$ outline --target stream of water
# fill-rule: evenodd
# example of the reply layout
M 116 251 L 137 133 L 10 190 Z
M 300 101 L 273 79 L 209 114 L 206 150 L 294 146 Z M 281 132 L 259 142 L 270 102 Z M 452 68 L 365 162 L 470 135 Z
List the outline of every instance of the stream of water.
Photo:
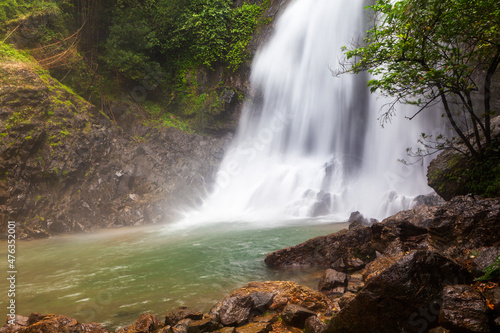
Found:
M 399 107 L 391 123 L 382 128 L 379 111 L 388 100 L 370 94 L 367 88 L 368 75 L 343 75 L 335 78 L 330 70 L 336 70 L 342 57 L 341 47 L 361 41 L 368 17 L 362 8 L 367 5 L 365 0 L 336 1 L 330 0 L 297 0 L 291 2 L 277 21 L 274 33 L 270 40 L 257 54 L 252 65 L 251 83 L 252 93 L 244 107 L 236 136 L 221 165 L 215 185 L 207 194 L 198 210 L 189 211 L 186 215 L 185 223 L 204 223 L 211 220 L 218 221 L 282 219 L 286 217 L 328 216 L 337 221 L 346 220 L 351 212 L 358 211 L 367 216 L 382 219 L 401 210 L 410 208 L 415 196 L 432 192 L 427 185 L 425 174 L 429 158 L 412 165 L 404 165 L 397 160 L 407 158 L 406 149 L 415 145 L 422 132 L 429 134 L 442 127 L 439 115 L 420 115 L 411 121 L 404 117 L 412 112 Z
M 97 321 L 112 329 L 133 323 L 143 313 L 149 312 L 161 318 L 178 306 L 185 305 L 199 311 L 207 311 L 227 294 L 251 281 L 282 280 L 292 280 L 315 288 L 318 282 L 318 274 L 313 270 L 280 271 L 268 269 L 263 262 L 266 254 L 281 248 L 294 245 L 313 237 L 334 232 L 345 226 L 345 224 L 320 224 L 316 221 L 286 221 L 287 226 L 273 228 L 253 227 L 247 224 L 233 223 L 223 223 L 188 229 L 159 226 L 140 227 L 101 231 L 95 234 L 67 235 L 49 239 L 17 242 L 17 286 L 16 301 L 18 314 L 27 315 L 33 312 L 63 314 L 85 322 Z M 0 242 L 0 258 L 7 258 L 6 242 Z M 5 293 L 8 289 L 6 279 L 0 279 L 0 290 Z M 5 309 L 8 299 L 0 296 L 0 307 Z

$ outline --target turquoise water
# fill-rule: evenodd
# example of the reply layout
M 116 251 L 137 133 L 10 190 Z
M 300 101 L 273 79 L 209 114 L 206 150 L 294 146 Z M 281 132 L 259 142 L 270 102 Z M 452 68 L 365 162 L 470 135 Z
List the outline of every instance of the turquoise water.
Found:
M 62 314 L 73 317 L 82 322 L 98 321 L 113 330 L 133 322 L 143 313 L 150 311 L 161 319 L 175 307 L 185 305 L 197 310 L 206 311 L 232 291 L 251 281 L 280 280 L 292 280 L 314 287 L 318 280 L 318 272 L 311 270 L 278 271 L 267 268 L 263 261 L 267 253 L 285 247 L 294 245 L 313 237 L 339 231 L 345 224 L 317 224 L 295 221 L 291 225 L 274 228 L 254 227 L 244 223 L 218 224 L 185 230 L 162 226 L 154 226 L 108 230 L 92 234 L 69 235 L 43 240 L 17 242 L 17 288 L 16 301 L 18 314 L 28 315 L 32 312 Z M 0 298 L 0 307 L 6 307 L 8 299 L 6 279 L 0 281 L 0 292 L 6 296 Z M 0 256 L 7 260 L 7 242 L 1 242 Z

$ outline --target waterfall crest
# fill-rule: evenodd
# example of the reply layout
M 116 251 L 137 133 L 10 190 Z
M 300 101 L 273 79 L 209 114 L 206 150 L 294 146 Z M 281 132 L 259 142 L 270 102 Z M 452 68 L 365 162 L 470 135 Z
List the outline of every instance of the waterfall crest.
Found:
M 339 1 L 325 0 L 297 0 L 290 3 L 276 23 L 274 34 L 266 45 L 257 54 L 252 65 L 251 84 L 252 92 L 245 104 L 237 133 L 219 169 L 216 182 L 199 208 L 187 214 L 186 221 L 237 221 L 286 219 L 292 217 L 329 216 L 330 220 L 343 221 L 355 210 L 367 216 L 380 219 L 410 206 L 414 196 L 431 192 L 426 183 L 424 161 L 418 165 L 406 166 L 396 160 L 406 157 L 406 148 L 415 144 L 420 133 L 429 131 L 434 121 L 420 116 L 411 121 L 399 114 L 383 128 L 378 120 L 380 108 L 384 102 L 371 95 L 366 87 L 367 75 L 345 75 L 339 78 L 333 77 L 330 68 L 335 68 L 341 55 L 341 47 L 352 43 L 354 39 L 362 35 L 364 0 Z

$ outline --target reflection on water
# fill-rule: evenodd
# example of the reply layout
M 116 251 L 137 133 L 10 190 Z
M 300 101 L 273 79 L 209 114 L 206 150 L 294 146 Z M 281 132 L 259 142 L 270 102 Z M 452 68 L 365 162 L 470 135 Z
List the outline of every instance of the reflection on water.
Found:
M 150 312 L 161 318 L 177 306 L 185 305 L 201 311 L 206 311 L 231 291 L 251 281 L 280 280 L 293 280 L 306 285 L 315 286 L 318 279 L 317 272 L 309 270 L 281 271 L 268 269 L 263 261 L 266 254 L 280 248 L 293 245 L 315 236 L 331 233 L 345 227 L 345 224 L 307 224 L 295 221 L 295 225 L 276 228 L 254 228 L 244 224 L 215 224 L 190 230 L 174 229 L 164 226 L 153 226 L 102 231 L 92 235 L 67 235 L 51 239 L 17 242 L 17 266 L 18 270 L 16 302 L 18 314 L 28 315 L 32 312 L 62 314 L 77 318 L 81 322 L 97 321 L 112 329 L 134 322 L 141 313 Z M 0 255 L 6 257 L 6 242 L 1 242 Z M 8 290 L 6 280 L 0 281 L 0 290 Z M 6 306 L 6 297 L 1 297 L 0 306 Z

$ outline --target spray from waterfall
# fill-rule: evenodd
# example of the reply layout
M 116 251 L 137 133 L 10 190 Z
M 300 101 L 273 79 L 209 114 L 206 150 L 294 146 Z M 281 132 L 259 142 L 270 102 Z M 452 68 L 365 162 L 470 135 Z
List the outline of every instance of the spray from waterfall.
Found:
M 297 0 L 290 3 L 277 22 L 274 33 L 270 40 L 257 54 L 252 65 L 251 83 L 252 92 L 244 107 L 236 136 L 225 156 L 218 172 L 217 180 L 199 208 L 188 213 L 185 220 L 194 223 L 209 221 L 271 221 L 299 217 L 328 216 L 329 220 L 343 221 L 355 210 L 367 216 L 380 219 L 410 206 L 414 197 L 432 191 L 426 184 L 424 161 L 418 165 L 406 166 L 397 160 L 406 157 L 406 148 L 415 144 L 420 132 L 430 133 L 437 121 L 420 116 L 409 122 L 401 113 L 382 129 L 378 118 L 380 108 L 384 102 L 371 95 L 366 87 L 367 75 L 348 75 L 338 78 L 332 76 L 330 68 L 336 67 L 341 54 L 341 47 L 362 36 L 364 0 L 339 1 L 323 0 Z

